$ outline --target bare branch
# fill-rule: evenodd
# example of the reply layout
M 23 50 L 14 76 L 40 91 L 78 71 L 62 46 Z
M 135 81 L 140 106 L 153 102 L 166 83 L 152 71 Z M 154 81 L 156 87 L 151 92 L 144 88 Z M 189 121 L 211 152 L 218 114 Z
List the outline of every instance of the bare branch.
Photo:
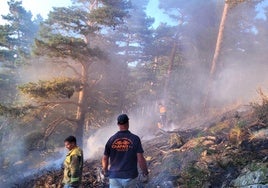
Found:
M 50 123 L 49 124 L 46 130 L 45 129 L 44 139 L 46 140 L 53 132 L 57 126 L 61 123 L 65 121 L 66 120 L 62 117 L 60 117 Z
M 74 118 L 69 118 L 65 117 L 65 118 L 67 121 L 77 123 L 78 120 Z
M 47 101 L 49 102 L 44 102 L 39 106 L 47 106 L 53 104 L 61 104 L 72 105 L 79 106 L 79 103 L 72 101 Z
M 97 85 L 103 78 L 103 75 L 101 74 L 98 79 L 92 80 L 90 84 L 90 87 Z
M 80 79 L 82 76 L 74 67 L 68 64 L 67 64 L 63 67 L 71 69 Z

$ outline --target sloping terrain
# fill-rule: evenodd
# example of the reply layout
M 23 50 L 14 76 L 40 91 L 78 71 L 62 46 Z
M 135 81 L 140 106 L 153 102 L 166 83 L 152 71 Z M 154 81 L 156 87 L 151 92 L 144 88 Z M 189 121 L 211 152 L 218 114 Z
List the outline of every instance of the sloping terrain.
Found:
M 152 156 L 150 167 L 152 180 L 147 185 L 147 187 L 194 187 L 248 187 L 256 185 L 260 187 L 268 186 L 267 172 L 268 168 L 268 143 L 267 134 L 268 132 L 267 125 L 261 123 L 255 118 L 255 114 L 250 110 L 242 112 L 232 111 L 221 115 L 220 121 L 211 122 L 206 126 L 201 129 L 196 129 L 180 132 L 173 132 L 167 137 L 158 138 L 157 140 L 162 140 L 162 144 L 157 145 L 150 141 L 155 147 L 150 146 L 148 149 L 148 155 L 153 154 Z
M 268 128 L 267 123 L 260 118 L 252 108 L 241 108 L 220 114 L 211 118 L 205 122 L 200 120 L 201 126 L 193 126 L 198 128 L 193 128 L 181 130 L 178 125 L 177 130 L 169 131 L 165 131 L 160 129 L 155 133 L 155 137 L 143 143 L 144 150 L 150 173 L 150 179 L 146 184 L 139 183 L 139 187 L 178 188 L 199 188 L 242 187 L 268 187 Z M 36 175 L 13 186 L 15 187 L 32 188 L 49 188 L 60 187 L 60 183 L 62 174 L 62 170 L 53 170 L 41 174 L 40 176 Z M 100 175 L 100 159 L 85 162 L 83 178 L 83 187 L 89 188 L 94 187 L 108 187 L 107 180 L 103 180 Z

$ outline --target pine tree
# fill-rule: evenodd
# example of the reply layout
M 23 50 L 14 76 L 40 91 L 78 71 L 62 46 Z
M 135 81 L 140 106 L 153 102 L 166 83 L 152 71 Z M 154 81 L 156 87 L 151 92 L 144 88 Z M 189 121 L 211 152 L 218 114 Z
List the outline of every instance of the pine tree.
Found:
M 139 74 L 139 72 L 143 72 L 142 68 L 144 64 L 150 60 L 151 56 L 150 51 L 152 40 L 152 35 L 153 33 L 152 26 L 154 19 L 146 15 L 145 11 L 148 1 L 131 1 L 132 7 L 129 12 L 129 16 L 125 20 L 124 25 L 119 26 L 116 31 L 110 30 L 111 37 L 118 45 L 116 49 L 116 52 L 122 61 L 121 64 L 123 65 L 121 69 L 118 73 L 120 77 L 120 87 L 125 89 L 118 94 L 120 99 L 119 104 L 121 110 L 126 112 L 128 108 L 133 108 L 137 105 L 136 101 L 144 97 L 144 93 L 140 90 L 148 89 L 143 86 L 144 83 L 139 81 L 138 75 L 144 75 L 144 73 Z
M 47 102 L 42 103 L 47 107 L 52 104 L 67 104 L 77 106 L 76 113 L 74 118 L 67 118 L 69 122 L 74 123 L 76 128 L 75 134 L 79 139 L 79 143 L 82 147 L 84 129 L 91 104 L 99 97 L 100 99 L 102 94 L 98 93 L 93 89 L 102 78 L 102 75 L 99 75 L 93 79 L 90 74 L 94 74 L 94 66 L 99 64 L 104 61 L 108 61 L 107 56 L 102 48 L 108 45 L 102 35 L 108 27 L 116 28 L 118 24 L 122 24 L 124 19 L 127 15 L 127 10 L 129 6 L 129 2 L 124 0 L 120 1 L 100 1 L 78 1 L 71 7 L 54 8 L 49 14 L 47 19 L 42 26 L 39 37 L 35 41 L 35 47 L 34 51 L 37 56 L 42 57 L 47 57 L 59 66 L 73 71 L 72 75 L 74 79 L 68 78 L 64 78 L 60 80 L 48 81 L 35 85 L 28 84 L 23 86 L 22 91 L 32 96 L 33 93 L 43 95 L 44 93 L 53 94 L 51 91 L 55 91 L 54 94 L 61 94 L 61 98 L 65 101 L 54 100 L 52 103 L 51 98 L 47 98 Z M 63 117 L 46 130 L 53 130 L 57 125 L 62 123 L 66 118 Z M 70 99 L 77 92 L 77 101 Z M 45 135 L 46 139 L 49 134 Z M 57 95 L 53 95 L 54 99 Z
M 9 13 L 6 15 L 2 15 L 2 19 L 5 21 L 5 25 L 0 25 L 0 60 L 1 64 L 0 83 L 3 93 L 1 91 L 0 97 L 4 100 L 10 101 L 14 100 L 14 95 L 16 89 L 17 77 L 18 79 L 17 68 L 25 62 L 25 58 L 29 58 L 31 53 L 31 45 L 33 44 L 34 38 L 38 30 L 39 24 L 42 19 L 40 16 L 34 20 L 30 11 L 26 11 L 22 6 L 22 1 L 8 0 L 9 9 Z

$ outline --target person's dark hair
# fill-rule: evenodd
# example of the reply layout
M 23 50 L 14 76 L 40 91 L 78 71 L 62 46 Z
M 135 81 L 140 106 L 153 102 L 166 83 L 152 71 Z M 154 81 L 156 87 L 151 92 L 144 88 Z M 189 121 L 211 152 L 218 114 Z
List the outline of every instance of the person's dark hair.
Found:
M 127 115 L 126 114 L 122 114 L 118 116 L 117 121 L 118 125 L 123 125 L 128 123 L 129 119 Z
M 75 143 L 76 145 L 76 138 L 73 136 L 68 136 L 64 141 L 64 142 Z

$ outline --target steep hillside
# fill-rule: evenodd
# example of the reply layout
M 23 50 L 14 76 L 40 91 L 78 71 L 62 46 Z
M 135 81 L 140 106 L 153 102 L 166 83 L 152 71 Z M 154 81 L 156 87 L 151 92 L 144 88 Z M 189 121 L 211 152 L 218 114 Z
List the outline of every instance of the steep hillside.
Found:
M 151 173 L 151 180 L 146 187 L 178 187 L 182 188 L 195 187 L 249 187 L 255 185 L 261 187 L 268 187 L 268 141 L 267 137 L 268 133 L 268 126 L 262 123 L 256 118 L 256 114 L 249 109 L 246 111 L 231 111 L 221 115 L 220 121 L 210 122 L 200 130 L 196 129 L 180 132 L 174 132 L 167 134 L 149 142 L 147 150 L 148 156 L 152 156 L 149 161 Z M 155 144 L 157 140 L 161 140 L 162 143 Z
M 268 126 L 266 120 L 267 111 L 262 105 L 254 108 L 250 107 L 241 107 L 231 111 L 217 115 L 204 122 L 199 121 L 202 125 L 195 128 L 181 130 L 178 126 L 178 130 L 166 131 L 160 129 L 155 133 L 155 137 L 143 143 L 146 157 L 150 173 L 150 180 L 145 184 L 139 184 L 139 187 L 178 188 L 191 188 L 210 187 L 214 188 L 227 187 L 268 187 L 268 141 L 267 137 L 268 133 Z M 59 183 L 62 175 L 61 170 L 53 170 L 31 178 L 27 181 L 20 182 L 14 187 L 21 187 L 50 188 L 59 187 Z M 86 161 L 84 168 L 83 187 L 107 187 L 107 180 L 101 178 L 100 173 L 100 160 L 95 160 Z

